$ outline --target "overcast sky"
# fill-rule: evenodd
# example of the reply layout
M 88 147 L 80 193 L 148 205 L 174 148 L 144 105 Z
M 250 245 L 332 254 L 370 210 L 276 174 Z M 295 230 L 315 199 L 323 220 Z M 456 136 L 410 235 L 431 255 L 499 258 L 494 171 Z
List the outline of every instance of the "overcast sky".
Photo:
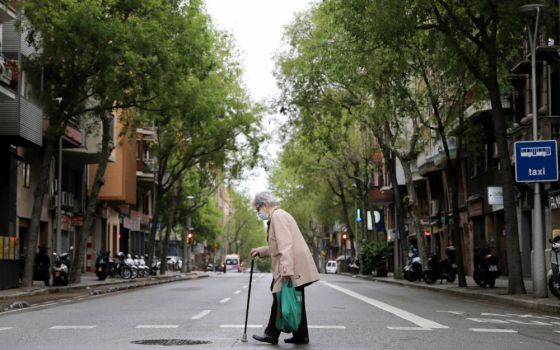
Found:
M 234 38 L 236 46 L 241 53 L 241 57 L 244 68 L 244 75 L 243 80 L 253 100 L 259 102 L 271 100 L 279 94 L 273 74 L 274 66 L 273 57 L 282 44 L 283 27 L 291 23 L 296 13 L 308 8 L 313 1 L 309 0 L 206 0 L 206 7 L 208 12 L 212 17 L 217 28 L 229 32 Z M 263 169 L 258 169 L 251 174 L 249 181 L 243 182 L 240 187 L 248 195 L 253 197 L 256 192 L 267 189 L 266 175 Z M 267 159 L 273 161 L 280 148 L 274 144 L 267 146 L 263 153 Z M 268 115 L 264 122 L 267 130 L 274 129 L 280 118 L 278 115 Z

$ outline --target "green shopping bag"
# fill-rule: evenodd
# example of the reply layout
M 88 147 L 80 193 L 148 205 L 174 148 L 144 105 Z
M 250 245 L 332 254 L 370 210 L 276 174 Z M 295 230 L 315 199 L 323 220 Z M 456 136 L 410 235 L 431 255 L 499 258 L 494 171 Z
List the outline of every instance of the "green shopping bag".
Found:
M 295 290 L 290 280 L 287 284 L 283 280 L 281 289 L 276 295 L 278 305 L 275 323 L 276 328 L 281 331 L 287 333 L 293 332 L 297 330 L 301 322 L 302 292 Z

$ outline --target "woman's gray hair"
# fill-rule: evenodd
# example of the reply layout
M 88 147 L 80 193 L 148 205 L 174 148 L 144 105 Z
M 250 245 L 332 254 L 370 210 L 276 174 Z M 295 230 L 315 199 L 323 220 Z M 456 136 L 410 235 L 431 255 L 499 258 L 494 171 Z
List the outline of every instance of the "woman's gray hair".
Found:
M 254 206 L 266 204 L 272 207 L 274 206 L 278 206 L 279 205 L 279 201 L 278 200 L 271 192 L 267 191 L 263 191 L 256 194 L 252 202 L 253 207 Z

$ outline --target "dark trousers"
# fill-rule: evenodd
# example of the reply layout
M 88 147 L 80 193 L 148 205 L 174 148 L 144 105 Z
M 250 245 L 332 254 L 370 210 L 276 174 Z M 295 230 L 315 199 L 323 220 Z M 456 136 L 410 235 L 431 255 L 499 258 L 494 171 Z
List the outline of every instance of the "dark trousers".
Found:
M 302 295 L 302 307 L 301 322 L 299 326 L 297 331 L 292 333 L 294 337 L 299 338 L 309 338 L 308 331 L 308 327 L 306 315 L 305 301 L 304 288 L 306 286 L 295 287 L 296 291 L 301 291 Z M 271 311 L 268 323 L 264 333 L 274 338 L 278 338 L 281 332 L 276 328 L 275 323 L 277 311 L 278 303 L 276 298 L 274 294 L 272 294 L 273 298 L 273 302 L 271 307 Z

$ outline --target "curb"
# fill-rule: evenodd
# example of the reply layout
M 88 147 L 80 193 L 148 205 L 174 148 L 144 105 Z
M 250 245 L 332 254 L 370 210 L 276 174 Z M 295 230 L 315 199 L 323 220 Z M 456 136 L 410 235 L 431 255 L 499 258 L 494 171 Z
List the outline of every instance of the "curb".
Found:
M 500 295 L 483 293 L 479 293 L 457 287 L 457 289 L 435 288 L 425 284 L 411 282 L 392 279 L 379 278 L 367 276 L 344 274 L 357 277 L 361 279 L 406 287 L 428 290 L 445 294 L 459 296 L 471 299 L 478 300 L 489 301 L 506 305 L 513 305 L 530 310 L 552 313 L 560 313 L 560 305 L 543 298 L 533 298 L 530 294 L 522 295 Z
M 6 295 L 0 295 L 0 301 L 9 299 L 24 298 L 28 296 L 44 295 L 57 293 L 74 290 L 89 289 L 95 290 L 100 287 L 113 285 L 117 286 L 110 288 L 111 292 L 124 290 L 155 285 L 179 281 L 209 277 L 208 274 L 199 275 L 197 274 L 190 274 L 188 275 L 162 276 L 154 276 L 150 277 L 146 280 L 141 281 L 136 279 L 107 281 L 106 283 L 102 283 L 91 285 L 84 283 L 75 284 L 67 286 L 51 287 L 38 287 L 33 290 Z

